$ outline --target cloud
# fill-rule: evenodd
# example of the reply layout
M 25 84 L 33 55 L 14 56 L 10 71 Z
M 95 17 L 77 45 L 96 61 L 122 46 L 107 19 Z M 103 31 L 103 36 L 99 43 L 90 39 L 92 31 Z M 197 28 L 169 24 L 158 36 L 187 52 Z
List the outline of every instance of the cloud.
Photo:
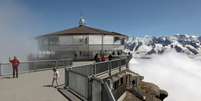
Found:
M 168 98 L 164 101 L 192 101 L 190 100 L 196 101 L 200 101 L 201 95 L 201 90 L 200 92 L 201 86 L 201 66 L 201 61 L 199 60 L 195 60 L 183 54 L 174 52 L 175 51 L 172 51 L 165 54 L 157 56 L 155 56 L 151 59 L 143 60 L 139 59 L 137 60 L 133 59 L 130 61 L 130 65 L 131 69 L 132 70 L 144 76 L 145 77 L 145 81 L 149 81 L 154 83 L 161 87 L 163 89 L 167 90 L 169 94 Z
M 17 56 L 24 60 L 29 53 L 36 52 L 37 48 L 36 43 L 34 39 L 33 31 L 34 26 L 36 26 L 36 18 L 29 9 L 27 6 L 22 3 L 18 2 L 15 1 L 17 0 L 3 0 L 5 1 L 0 1 L 0 62 L 7 62 L 8 57 L 11 56 Z

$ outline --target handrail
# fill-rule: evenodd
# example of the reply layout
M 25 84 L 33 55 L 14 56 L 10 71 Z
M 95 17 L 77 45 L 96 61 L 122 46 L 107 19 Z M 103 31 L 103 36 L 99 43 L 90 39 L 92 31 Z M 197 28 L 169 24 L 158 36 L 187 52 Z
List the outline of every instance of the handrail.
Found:
M 69 60 L 67 61 L 72 61 L 72 59 L 57 59 L 53 60 L 39 60 L 27 61 L 23 61 L 19 63 L 24 63 L 37 62 L 47 62 L 60 61 Z M 1 63 L 0 64 L 11 64 L 8 62 L 3 62 Z
M 72 60 L 70 59 L 60 59 L 56 60 L 40 60 L 28 61 L 24 61 L 20 63 L 19 68 L 19 72 L 20 74 L 23 73 L 38 71 L 40 71 L 50 69 L 56 67 L 56 68 L 60 68 L 64 66 L 67 66 L 72 65 Z M 11 63 L 0 63 L 0 76 L 2 76 L 11 75 L 12 73 L 12 67 Z
M 111 74 L 111 70 L 117 68 L 119 68 L 119 71 L 121 71 L 121 67 L 122 68 L 127 65 L 128 61 L 128 57 L 122 57 L 124 58 L 115 59 L 113 60 L 100 62 L 88 64 L 79 66 L 73 66 L 71 67 L 72 71 L 74 71 L 82 74 L 88 76 L 94 75 L 105 72 L 107 71 L 110 75 Z
M 85 65 L 69 67 L 65 68 L 65 87 L 70 88 L 78 92 L 78 91 L 82 92 L 79 94 L 83 96 L 83 94 L 82 89 L 76 89 L 79 88 L 84 87 L 86 88 L 86 86 L 89 87 L 93 86 L 88 82 L 91 82 L 92 79 L 90 79 L 95 77 L 95 78 L 101 73 L 108 73 L 110 75 L 113 69 L 119 68 L 119 73 L 121 70 L 121 68 L 126 67 L 127 63 L 128 65 L 129 58 L 127 57 L 121 57 L 123 58 L 115 59 L 108 61 L 93 63 Z M 103 85 L 103 90 L 104 88 L 108 96 L 107 97 L 108 100 L 111 101 L 116 101 L 116 100 L 112 91 L 108 83 L 101 80 L 101 81 Z M 80 79 L 85 78 L 83 81 L 88 83 L 83 86 L 79 86 L 77 85 L 75 86 L 71 86 L 74 85 L 76 83 L 78 83 L 78 81 L 71 81 L 69 80 L 73 80 L 75 76 L 73 75 L 75 75 L 79 78 L 80 76 Z M 84 95 L 86 98 L 90 99 L 92 95 L 90 92 L 88 96 Z M 91 88 L 89 88 L 88 91 L 90 90 L 91 92 Z M 87 89 L 85 89 L 86 90 L 87 92 Z M 97 79 L 99 79 L 98 77 Z

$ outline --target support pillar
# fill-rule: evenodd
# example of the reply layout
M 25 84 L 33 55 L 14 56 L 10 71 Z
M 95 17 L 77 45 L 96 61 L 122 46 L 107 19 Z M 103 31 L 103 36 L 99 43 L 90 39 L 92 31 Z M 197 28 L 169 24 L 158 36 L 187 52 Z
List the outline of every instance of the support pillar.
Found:
M 111 75 L 111 62 L 109 61 L 108 63 L 109 75 L 110 77 Z
M 69 72 L 70 68 L 68 67 L 64 68 L 65 70 L 65 87 L 66 89 L 69 85 Z

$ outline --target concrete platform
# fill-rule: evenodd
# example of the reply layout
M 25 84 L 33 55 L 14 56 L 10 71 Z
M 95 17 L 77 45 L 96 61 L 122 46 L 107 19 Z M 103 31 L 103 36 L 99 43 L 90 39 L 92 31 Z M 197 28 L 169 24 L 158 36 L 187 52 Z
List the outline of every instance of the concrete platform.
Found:
M 48 70 L 46 71 L 35 72 L 29 73 L 21 74 L 20 73 L 19 78 L 1 77 L 0 78 L 0 101 L 69 101 L 59 92 L 58 92 L 56 88 L 52 87 L 50 87 L 53 73 L 52 70 Z M 60 75 L 59 84 L 64 84 L 64 69 L 59 69 Z M 62 88 L 62 85 L 61 86 Z
M 135 96 L 131 93 L 127 91 L 126 92 L 125 91 L 126 95 L 123 101 L 143 101 L 141 100 Z
M 83 101 L 76 96 L 77 95 L 71 94 L 73 93 L 66 89 L 62 89 L 62 88 L 58 90 L 70 101 Z

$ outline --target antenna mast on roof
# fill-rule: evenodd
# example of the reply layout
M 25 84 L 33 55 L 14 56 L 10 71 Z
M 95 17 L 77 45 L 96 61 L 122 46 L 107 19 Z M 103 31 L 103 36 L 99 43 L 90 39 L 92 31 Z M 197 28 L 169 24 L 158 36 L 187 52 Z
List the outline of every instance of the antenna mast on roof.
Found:
M 81 16 L 79 21 L 79 25 L 82 26 L 82 25 L 86 25 L 86 23 L 85 19 Z

